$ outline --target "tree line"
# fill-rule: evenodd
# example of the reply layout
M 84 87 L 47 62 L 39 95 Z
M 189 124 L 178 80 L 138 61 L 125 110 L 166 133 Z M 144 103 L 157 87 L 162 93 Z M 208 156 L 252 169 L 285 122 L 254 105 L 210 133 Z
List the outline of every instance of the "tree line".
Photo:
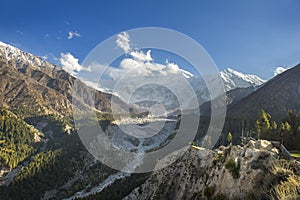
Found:
M 254 121 L 237 118 L 228 118 L 225 123 L 223 131 L 219 141 L 219 145 L 231 143 L 227 139 L 230 132 L 231 138 L 232 143 L 237 144 L 242 143 L 242 137 L 251 137 L 257 139 L 264 139 L 272 141 L 279 141 L 284 145 L 290 150 L 300 150 L 300 143 L 296 141 L 300 141 L 300 115 L 292 111 L 288 111 L 285 116 L 282 120 L 278 120 L 272 119 L 272 115 L 264 110 L 260 110 L 255 120 Z

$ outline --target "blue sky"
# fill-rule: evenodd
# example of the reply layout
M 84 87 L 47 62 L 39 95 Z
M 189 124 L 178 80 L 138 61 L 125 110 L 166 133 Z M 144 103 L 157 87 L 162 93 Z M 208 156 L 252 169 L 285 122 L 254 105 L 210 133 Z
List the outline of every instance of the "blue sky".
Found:
M 184 33 L 199 42 L 209 53 L 220 70 L 230 67 L 245 73 L 254 73 L 264 78 L 269 78 L 273 76 L 273 70 L 279 65 L 290 66 L 300 61 L 300 1 L 294 0 L 276 1 L 278 0 L 261 1 L 257 0 L 245 1 L 163 1 L 159 0 L 143 1 L 132 0 L 128 1 L 13 1 L 1 1 L 0 24 L 0 41 L 15 45 L 23 50 L 42 56 L 47 55 L 50 60 L 56 57 L 60 57 L 60 52 L 69 52 L 82 61 L 97 44 L 114 34 L 130 29 L 149 26 L 169 28 Z M 68 32 L 78 33 L 80 37 L 73 35 L 73 39 L 68 39 Z

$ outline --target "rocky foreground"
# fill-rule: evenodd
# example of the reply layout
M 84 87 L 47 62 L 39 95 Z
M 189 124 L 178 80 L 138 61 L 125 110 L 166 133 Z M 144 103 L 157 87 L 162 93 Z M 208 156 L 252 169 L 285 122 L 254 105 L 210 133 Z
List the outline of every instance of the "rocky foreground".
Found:
M 287 160 L 281 158 L 288 158 L 287 152 L 278 143 L 261 140 L 256 141 L 250 140 L 243 146 L 233 146 L 225 147 L 223 146 L 216 150 L 201 150 L 191 147 L 180 160 L 167 167 L 162 170 L 154 172 L 144 183 L 134 190 L 124 199 L 128 200 L 139 199 L 139 200 L 146 199 L 295 199 L 299 198 L 300 186 L 300 162 L 293 160 Z

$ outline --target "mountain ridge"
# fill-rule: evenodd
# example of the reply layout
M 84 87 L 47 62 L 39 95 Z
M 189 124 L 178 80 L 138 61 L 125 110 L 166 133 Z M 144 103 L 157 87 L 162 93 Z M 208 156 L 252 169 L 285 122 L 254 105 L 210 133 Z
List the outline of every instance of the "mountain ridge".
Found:
M 265 83 L 267 81 L 262 79 L 256 75 L 250 74 L 244 74 L 235 70 L 233 70 L 232 68 L 228 68 L 220 72 L 220 74 L 224 82 L 226 92 L 237 88 L 241 88 L 254 87 L 259 86 Z
M 276 119 L 280 119 L 284 117 L 289 110 L 295 111 L 295 113 L 299 113 L 300 111 L 299 107 L 300 105 L 299 101 L 300 97 L 300 79 L 299 81 L 300 73 L 300 64 L 295 66 L 276 76 L 267 82 L 262 86 L 248 96 L 244 98 L 234 105 L 229 108 L 227 113 L 229 117 L 237 117 L 237 116 L 251 119 L 255 119 L 260 109 L 264 109 L 265 111 L 269 113 Z M 243 114 L 243 116 L 240 115 Z
M 5 106 L 10 106 L 29 107 L 28 111 L 32 110 L 32 112 L 49 114 L 64 115 L 70 116 L 72 106 L 74 83 L 76 83 L 77 88 L 82 93 L 88 94 L 94 91 L 95 99 L 95 108 L 105 112 L 110 110 L 110 104 L 111 94 L 105 93 L 92 89 L 68 73 L 62 68 L 32 54 L 22 51 L 15 47 L 1 42 L 0 45 L 0 67 L 1 83 L 0 92 L 5 95 L 0 96 L 0 105 Z M 119 101 L 121 106 L 126 106 L 120 101 Z M 89 102 L 84 102 L 85 104 L 89 104 Z M 35 101 L 35 105 L 31 103 Z
M 71 86 L 77 78 L 64 71 L 63 68 L 53 64 L 40 57 L 34 56 L 33 54 L 25 52 L 17 48 L 0 41 L 0 59 L 7 63 L 10 66 L 12 66 L 24 74 L 34 79 L 38 82 L 57 91 L 67 97 L 70 102 L 72 98 L 71 90 Z M 238 88 L 258 87 L 262 85 L 265 81 L 254 75 L 243 74 L 230 68 L 229 68 L 220 72 L 221 77 L 224 82 L 226 91 L 228 92 Z M 197 77 L 185 70 L 179 69 L 179 71 L 190 83 L 196 92 L 197 97 L 200 104 L 210 100 L 210 96 L 201 77 Z M 175 106 L 179 104 L 175 96 L 173 95 L 166 95 L 169 97 L 162 99 L 154 96 L 157 93 L 160 97 L 162 92 L 155 92 L 159 88 L 155 87 L 152 94 L 142 94 L 143 97 L 147 96 L 152 98 L 156 98 L 167 105 L 171 105 Z M 86 81 L 82 81 L 87 85 L 98 91 L 97 95 L 101 94 L 107 94 L 105 98 L 101 97 L 103 103 L 105 99 L 110 99 L 111 92 L 104 88 L 99 88 L 98 84 Z M 63 103 L 64 107 L 70 108 L 70 103 Z M 244 96 L 250 93 L 248 89 L 244 94 L 238 93 Z M 137 99 L 137 102 L 147 100 L 145 99 Z M 228 102 L 233 101 L 230 98 Z M 114 95 L 122 98 L 117 94 Z M 107 100 L 105 104 L 109 104 Z M 108 107 L 104 110 L 109 110 Z M 168 98 L 174 96 L 172 99 Z

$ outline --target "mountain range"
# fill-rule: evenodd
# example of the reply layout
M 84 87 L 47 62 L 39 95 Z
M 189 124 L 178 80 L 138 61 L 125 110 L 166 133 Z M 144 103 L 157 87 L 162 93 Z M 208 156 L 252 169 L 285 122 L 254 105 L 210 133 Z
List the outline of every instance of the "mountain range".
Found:
M 74 124 L 72 120 L 72 101 L 74 100 L 97 111 L 99 123 L 107 135 L 112 138 L 115 146 L 129 150 L 139 150 L 141 146 L 148 151 L 152 151 L 168 142 L 178 130 L 180 118 L 170 118 L 159 134 L 145 140 L 140 140 L 132 136 L 128 137 L 116 126 L 123 121 L 115 122 L 112 116 L 110 100 L 115 96 L 121 109 L 151 108 L 156 103 L 147 97 L 164 102 L 171 110 L 177 106 L 175 95 L 165 95 L 171 93 L 167 89 L 157 86 L 150 88 L 140 88 L 133 105 L 129 105 L 119 96 L 99 90 L 71 75 L 59 66 L 52 64 L 41 58 L 20 50 L 10 45 L 0 42 L 0 148 L 0 189 L 0 198 L 7 199 L 64 199 L 80 197 L 87 199 L 97 198 L 102 199 L 149 199 L 161 198 L 184 199 L 210 199 L 217 196 L 219 199 L 250 196 L 261 198 L 266 197 L 264 192 L 270 192 L 269 184 L 263 189 L 259 188 L 261 181 L 272 181 L 278 185 L 280 175 L 263 176 L 266 170 L 279 154 L 278 145 L 259 141 L 255 143 L 251 142 L 244 147 L 233 147 L 221 148 L 214 151 L 208 150 L 202 151 L 191 149 L 171 165 L 158 172 L 140 174 L 130 174 L 116 171 L 95 160 L 82 144 L 78 135 L 72 128 Z M 298 65 L 267 81 L 262 79 L 255 75 L 244 74 L 229 68 L 219 73 L 225 85 L 227 108 L 227 119 L 234 118 L 242 118 L 254 121 L 260 109 L 264 109 L 276 119 L 283 118 L 288 110 L 292 110 L 296 113 L 300 113 L 300 63 Z M 203 106 L 208 107 L 210 97 L 205 88 L 197 87 L 204 81 L 200 78 L 195 76 L 186 71 L 181 70 L 182 75 L 187 79 L 194 89 Z M 82 100 L 74 98 L 72 91 L 75 84 L 81 96 L 87 96 L 91 93 L 95 93 L 93 106 L 88 98 Z M 248 193 L 243 194 L 235 188 L 239 186 Z M 235 171 L 238 166 L 241 170 L 238 178 Z M 141 121 L 140 128 L 149 123 Z M 220 194 L 229 189 L 231 191 Z M 134 119 L 139 115 L 133 115 Z M 235 139 L 240 136 L 234 135 Z
M 0 98 L 0 103 L 4 104 L 7 102 L 12 105 L 35 107 L 29 109 L 35 112 L 55 113 L 58 114 L 57 112 L 66 114 L 71 112 L 70 108 L 72 96 L 71 91 L 74 81 L 81 82 L 58 66 L 50 63 L 43 59 L 26 52 L 22 51 L 17 48 L 7 44 L 0 42 L 0 56 L 2 75 L 1 83 L 2 87 L 2 94 L 6 94 Z M 175 109 L 179 106 L 177 97 L 169 90 L 165 90 L 162 86 L 149 86 L 142 86 L 147 88 L 137 90 L 134 96 L 134 106 L 140 107 L 141 103 L 146 107 L 153 104 L 151 102 L 153 99 L 164 104 L 168 108 Z M 238 88 L 246 88 L 244 96 L 266 82 L 255 75 L 246 75 L 229 68 L 220 72 L 221 77 L 224 82 L 225 90 L 228 92 Z M 210 95 L 206 87 L 202 77 L 197 77 L 184 70 L 179 71 L 188 81 L 196 93 L 198 100 L 200 104 L 210 100 Z M 109 100 L 112 94 L 96 91 L 96 108 L 102 111 L 109 110 Z M 232 103 L 235 95 L 229 95 L 227 102 Z M 15 91 L 9 86 L 19 85 Z M 35 101 L 33 105 L 28 104 L 24 101 Z M 79 85 L 85 89 L 89 88 L 82 84 Z M 94 86 L 98 84 L 86 83 L 90 86 Z M 179 84 L 173 88 L 182 88 Z M 102 88 L 101 91 L 108 91 L 107 88 Z M 191 101 L 187 99 L 186 105 Z M 98 86 L 93 89 L 99 90 Z M 54 100 L 59 98 L 59 102 Z M 13 74 L 10 76 L 5 76 L 9 74 Z

